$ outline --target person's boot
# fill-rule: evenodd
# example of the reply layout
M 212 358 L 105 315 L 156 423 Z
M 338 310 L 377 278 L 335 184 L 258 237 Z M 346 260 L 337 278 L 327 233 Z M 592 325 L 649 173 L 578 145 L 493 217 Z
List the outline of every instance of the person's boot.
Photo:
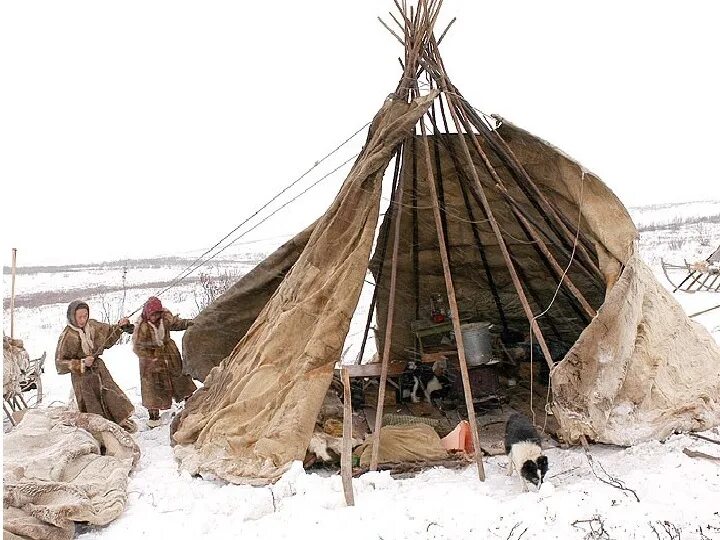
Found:
M 152 428 L 162 425 L 160 418 L 160 414 L 158 409 L 149 409 L 149 419 L 147 422 L 147 427 Z
M 136 423 L 129 417 L 119 423 L 120 427 L 124 428 L 123 429 L 129 433 L 136 433 L 138 429 Z

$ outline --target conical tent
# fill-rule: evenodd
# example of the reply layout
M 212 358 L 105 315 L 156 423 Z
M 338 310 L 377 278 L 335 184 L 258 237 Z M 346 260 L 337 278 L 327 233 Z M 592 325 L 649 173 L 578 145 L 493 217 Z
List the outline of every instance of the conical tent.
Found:
M 399 9 L 405 54 L 402 80 L 372 121 L 366 144 L 330 208 L 313 226 L 275 254 L 203 313 L 185 337 L 188 370 L 209 362 L 216 365 L 205 378 L 205 386 L 191 398 L 174 428 L 175 452 L 183 467 L 194 473 L 209 473 L 233 482 L 264 483 L 277 479 L 293 460 L 303 459 L 369 267 L 375 275 L 378 350 L 383 364 L 377 420 L 382 420 L 382 395 L 387 363 L 406 356 L 413 343 L 408 329 L 433 293 L 443 292 L 449 304 L 472 428 L 475 424 L 460 323 L 464 310 L 500 326 L 504 332 L 530 332 L 551 372 L 552 406 L 559 424 L 559 435 L 571 443 L 583 437 L 622 445 L 666 436 L 676 430 L 706 429 L 720 422 L 720 351 L 707 331 L 689 320 L 634 253 L 637 231 L 621 202 L 596 176 L 544 141 L 500 119 L 477 112 L 451 83 L 441 60 L 433 30 L 441 2 L 427 0 L 411 10 Z M 382 177 L 393 156 L 397 158 L 390 207 L 381 226 L 375 254 L 370 256 L 378 220 Z M 238 341 L 209 342 L 220 321 L 216 315 L 234 308 L 240 312 L 231 329 Z M 255 281 L 262 284 L 264 304 L 245 307 Z M 479 448 L 477 431 L 473 429 L 474 447 Z M 478 473 L 484 478 L 479 452 Z

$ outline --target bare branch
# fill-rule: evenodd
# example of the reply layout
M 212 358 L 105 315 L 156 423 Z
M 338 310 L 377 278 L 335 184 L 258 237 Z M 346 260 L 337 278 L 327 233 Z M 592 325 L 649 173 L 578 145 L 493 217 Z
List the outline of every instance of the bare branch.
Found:
M 720 461 L 720 457 L 707 454 L 702 452 L 694 451 L 688 448 L 684 448 L 683 451 L 684 454 L 690 457 L 694 457 L 707 459 L 713 461 Z
M 699 434 L 693 433 L 688 434 L 692 437 L 700 439 L 709 442 L 720 445 L 720 441 L 712 438 L 710 438 Z
M 442 42 L 445 36 L 452 25 L 456 22 L 457 18 L 458 17 L 454 17 L 450 22 L 442 33 L 437 41 L 438 46 L 441 42 Z
M 589 531 L 587 531 L 584 538 L 587 540 L 592 540 L 611 539 L 604 527 L 604 522 L 599 514 L 595 514 L 591 519 L 583 520 L 577 520 L 572 523 L 572 527 L 581 528 L 577 525 L 586 524 L 589 526 Z M 586 530 L 580 529 L 584 532 Z
M 387 24 L 383 21 L 381 17 L 377 17 L 378 20 L 387 30 L 389 32 L 397 39 L 400 44 L 404 46 L 404 42 Z
M 625 486 L 623 482 L 607 473 L 604 469 L 601 463 L 597 460 L 597 465 L 606 478 L 603 478 L 596 473 L 595 466 L 596 462 L 590 452 L 586 437 L 582 436 L 581 440 L 591 471 L 598 480 L 617 489 L 631 493 L 635 498 L 637 502 L 641 502 L 636 492 L 632 489 Z
M 668 540 L 681 540 L 681 530 L 677 528 L 674 524 L 666 520 L 664 521 L 659 521 L 659 520 L 654 523 L 658 525 L 657 530 L 653 522 L 648 522 L 648 524 L 659 540 L 665 540 L 665 538 L 660 536 L 659 530 L 663 530 L 667 536 Z

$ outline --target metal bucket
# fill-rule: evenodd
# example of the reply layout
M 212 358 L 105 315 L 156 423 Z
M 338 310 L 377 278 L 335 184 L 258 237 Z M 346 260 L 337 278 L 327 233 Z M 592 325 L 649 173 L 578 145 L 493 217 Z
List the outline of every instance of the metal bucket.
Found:
M 468 366 L 478 366 L 488 363 L 492 360 L 490 327 L 492 323 L 483 322 L 478 323 L 467 323 L 461 325 L 461 330 L 465 351 L 466 358 Z

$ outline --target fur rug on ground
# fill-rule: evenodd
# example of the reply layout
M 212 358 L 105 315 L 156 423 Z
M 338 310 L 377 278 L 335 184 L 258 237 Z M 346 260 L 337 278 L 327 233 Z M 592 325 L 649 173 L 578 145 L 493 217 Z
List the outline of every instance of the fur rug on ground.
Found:
M 3 528 L 5 539 L 14 537 L 49 540 L 69 539 L 74 537 L 76 521 L 103 526 L 117 518 L 124 510 L 127 500 L 128 475 L 141 456 L 137 444 L 122 428 L 98 415 L 71 411 L 64 408 L 29 409 L 18 426 L 4 436 L 3 484 L 4 506 Z

